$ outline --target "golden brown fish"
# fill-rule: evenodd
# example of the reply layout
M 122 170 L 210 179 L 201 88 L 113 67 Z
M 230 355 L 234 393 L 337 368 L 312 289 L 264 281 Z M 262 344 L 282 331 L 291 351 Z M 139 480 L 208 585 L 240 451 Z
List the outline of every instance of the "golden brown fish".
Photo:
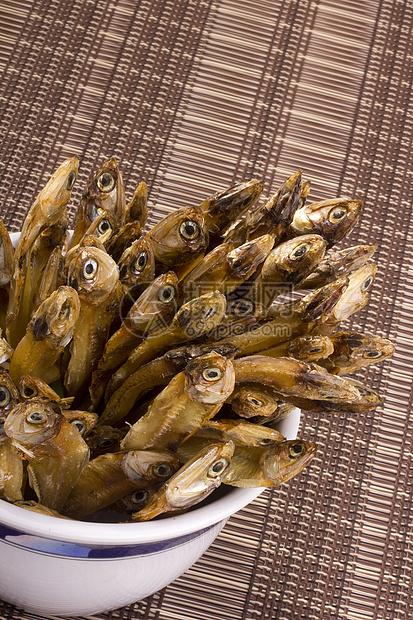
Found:
M 371 259 L 374 253 L 377 249 L 377 245 L 359 245 L 352 247 L 337 251 L 331 249 L 317 266 L 312 273 L 307 276 L 300 284 L 300 288 L 305 289 L 312 289 L 321 287 L 362 267 L 367 261 Z
M 82 396 L 86 391 L 93 371 L 102 355 L 112 321 L 118 314 L 122 290 L 119 281 L 119 273 L 117 265 L 107 253 L 97 248 L 89 247 L 80 249 L 76 257 L 69 263 L 68 282 L 78 293 L 80 301 L 80 310 L 79 319 L 76 324 L 70 349 L 70 358 L 64 378 L 64 384 L 68 394 L 76 397 L 76 401 L 80 402 Z
M 115 228 L 122 226 L 125 220 L 126 206 L 125 196 L 122 176 L 118 167 L 116 159 L 112 157 L 103 164 L 90 180 L 81 200 L 76 216 L 74 227 L 74 231 L 70 247 L 76 246 L 80 241 L 93 221 L 104 211 L 110 212 L 114 220 Z
M 136 450 L 104 454 L 90 461 L 84 469 L 72 490 L 62 510 L 63 514 L 78 519 L 95 513 L 109 506 L 123 497 L 138 489 L 144 489 L 169 478 L 179 468 L 179 460 L 169 452 L 163 451 L 140 451 Z
M 26 334 L 18 344 L 12 356 L 10 366 L 10 375 L 15 383 L 19 381 L 21 376 L 27 374 L 38 377 L 48 384 L 60 379 L 60 371 L 57 365 L 58 360 L 65 347 L 70 341 L 73 335 L 76 323 L 79 317 L 80 306 L 78 294 L 74 289 L 68 286 L 62 286 L 45 300 L 34 313 L 30 322 L 27 327 Z
M 292 357 L 299 360 L 307 362 L 318 362 L 322 365 L 325 365 L 319 361 L 325 359 L 334 353 L 334 344 L 329 336 L 315 335 L 310 334 L 287 341 L 277 346 L 263 350 L 258 354 L 274 357 Z
M 330 337 L 333 345 L 333 350 L 327 359 L 322 360 L 319 364 L 327 369 L 330 373 L 340 375 L 346 375 L 356 371 L 368 365 L 377 363 L 383 361 L 393 355 L 395 348 L 394 344 L 389 340 L 381 337 L 377 335 L 368 333 L 350 332 L 341 331 L 335 333 Z
M 152 497 L 142 510 L 132 515 L 133 521 L 147 521 L 161 514 L 185 510 L 200 502 L 212 493 L 221 483 L 223 476 L 229 465 L 234 449 L 234 445 L 231 441 L 224 443 L 213 443 L 202 450 L 177 471 Z
M 133 425 L 121 443 L 121 449 L 126 450 L 154 449 L 159 450 L 167 449 L 175 452 L 181 442 L 195 432 L 208 420 L 216 414 L 233 390 L 235 377 L 231 361 L 214 352 L 210 352 L 189 362 L 184 371 L 176 375 L 167 386 L 154 400 L 148 411 Z
M 24 401 L 37 396 L 55 400 L 60 405 L 62 409 L 68 409 L 73 401 L 73 397 L 61 398 L 58 393 L 43 381 L 39 378 L 26 374 L 20 377 L 17 387 L 21 401 Z
M 60 511 L 89 458 L 89 450 L 81 435 L 75 427 L 71 425 L 62 413 L 61 409 L 57 402 L 43 398 L 37 397 L 16 406 L 9 415 L 4 425 L 4 432 L 11 439 L 14 446 L 20 450 L 28 460 L 28 468 L 29 484 L 34 490 L 40 503 L 51 509 Z
M 204 252 L 208 246 L 209 238 L 204 216 L 203 211 L 199 208 L 192 208 L 188 207 L 179 209 L 167 215 L 151 228 L 146 237 L 152 246 L 157 263 L 172 268 L 190 263 L 198 256 Z
M 148 215 L 147 194 L 147 186 L 145 182 L 140 182 L 136 189 L 133 197 L 126 207 L 126 213 L 125 222 L 138 222 L 142 229 L 145 227 Z
M 289 227 L 286 232 L 287 237 L 294 237 L 300 235 L 312 233 L 321 235 L 326 241 L 328 249 L 349 234 L 357 222 L 360 216 L 362 208 L 362 202 L 345 197 L 329 199 L 305 205 L 296 211 Z
M 142 231 L 139 222 L 135 221 L 126 224 L 117 230 L 117 231 L 112 237 L 109 242 L 105 243 L 108 252 L 117 263 L 125 251 L 130 247 L 132 243 L 138 240 L 142 237 Z
M 11 324 L 10 329 L 11 333 L 6 332 L 8 340 L 13 348 L 17 344 L 20 331 L 20 327 L 17 321 L 17 336 L 14 332 L 22 298 L 27 268 L 31 249 L 35 241 L 42 231 L 67 219 L 67 204 L 70 198 L 72 189 L 77 177 L 78 159 L 74 157 L 65 161 L 57 170 L 39 194 L 29 211 L 23 223 L 22 230 L 17 245 L 14 258 L 14 271 L 11 283 L 9 301 L 7 312 L 7 324 Z
M 175 315 L 169 327 L 149 336 L 129 355 L 128 360 L 113 374 L 105 394 L 106 401 L 115 392 L 130 375 L 143 365 L 161 355 L 169 349 L 177 345 L 199 338 L 220 323 L 225 313 L 226 305 L 226 297 L 218 291 L 210 294 L 203 295 L 188 302 L 182 306 Z

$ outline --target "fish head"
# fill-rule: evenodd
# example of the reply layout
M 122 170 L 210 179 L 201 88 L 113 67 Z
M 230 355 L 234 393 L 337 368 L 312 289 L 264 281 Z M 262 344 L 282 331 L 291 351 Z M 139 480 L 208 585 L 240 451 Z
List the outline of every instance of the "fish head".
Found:
M 231 402 L 232 408 L 236 414 L 243 418 L 248 418 L 258 416 L 269 416 L 277 410 L 278 404 L 276 399 L 270 388 L 260 384 L 250 383 L 252 384 L 237 384 L 234 391 L 234 396 Z
M 14 261 L 13 263 L 14 252 L 10 236 L 2 221 L 0 219 L 0 286 L 6 286 L 10 281 L 12 277 L 14 269 Z
M 24 401 L 38 396 L 50 398 L 59 399 L 59 397 L 55 391 L 47 384 L 44 381 L 37 377 L 26 374 L 20 377 L 17 387 L 21 401 Z
M 155 256 L 149 239 L 142 237 L 133 242 L 123 253 L 118 262 L 120 274 L 120 281 L 129 287 L 139 284 L 147 284 L 153 281 L 155 274 Z
M 331 339 L 328 336 L 309 335 L 300 337 L 293 340 L 288 347 L 288 354 L 296 359 L 308 362 L 315 361 L 326 358 L 333 354 L 334 350 L 334 345 Z
M 117 226 L 122 225 L 125 218 L 126 204 L 124 188 L 122 177 L 115 158 L 112 157 L 104 163 L 89 181 L 87 188 L 82 197 L 82 206 L 88 227 L 103 211 L 107 211 L 111 213 Z
M 306 204 L 295 212 L 291 225 L 292 230 L 299 235 L 310 233 L 320 234 L 327 241 L 327 247 L 331 247 L 349 233 L 358 221 L 362 208 L 361 201 L 343 197 L 324 200 L 316 203 Z
M 38 446 L 42 443 L 57 436 L 60 431 L 64 419 L 59 404 L 55 401 L 39 397 L 36 397 L 15 406 L 6 420 L 4 426 L 4 432 L 16 445 L 21 446 L 29 450 Z
M 119 280 L 119 270 L 115 261 L 111 258 L 107 252 L 98 247 L 88 246 L 79 248 L 76 254 L 71 260 L 68 267 L 68 284 L 78 292 L 81 301 L 91 305 L 98 305 L 108 298 L 118 284 Z
M 353 314 L 361 309 L 368 303 L 370 296 L 370 288 L 374 282 L 377 269 L 377 263 L 372 263 L 364 265 L 348 276 L 348 286 L 335 305 L 332 311 L 332 316 L 336 322 L 341 322 L 348 318 Z
M 27 329 L 31 331 L 35 341 L 46 341 L 52 346 L 64 347 L 69 342 L 72 337 L 76 322 L 79 316 L 80 310 L 80 302 L 76 290 L 69 286 L 60 286 L 57 290 L 52 293 L 38 308 L 33 315 Z
M 114 234 L 116 229 L 115 221 L 113 215 L 108 211 L 102 209 L 97 216 L 91 223 L 86 232 L 86 234 L 97 238 L 104 244 L 110 240 Z
M 46 223 L 50 220 L 55 220 L 55 213 L 60 211 L 61 205 L 66 205 L 69 200 L 72 190 L 77 178 L 79 163 L 78 158 L 75 156 L 64 161 L 57 169 L 39 194 L 38 199 Z
M 209 237 L 203 213 L 201 209 L 197 207 L 190 207 L 176 210 L 166 216 L 154 226 L 146 236 L 151 241 L 154 253 L 157 261 L 171 267 L 187 264 L 193 260 L 207 248 L 209 241 Z
M 96 425 L 98 419 L 98 415 L 92 412 L 75 410 L 63 410 L 62 412 L 65 417 L 73 427 L 75 427 L 82 437 L 86 437 Z
M 265 260 L 272 249 L 274 244 L 274 236 L 270 234 L 266 234 L 247 242 L 229 252 L 227 256 L 227 261 L 231 271 L 234 276 L 247 279 L 255 272 L 260 264 Z
M 286 482 L 300 473 L 311 461 L 315 455 L 317 447 L 314 443 L 298 439 L 276 443 L 269 447 L 262 461 L 262 468 L 265 476 L 270 480 L 277 484 Z
M 146 335 L 160 329 L 167 327 L 170 323 L 178 308 L 179 302 L 179 293 L 178 278 L 174 272 L 168 272 L 156 278 L 145 290 L 135 302 L 129 312 L 125 320 L 125 324 L 130 330 L 139 335 Z
M 175 316 L 173 322 L 175 326 L 179 327 L 188 339 L 195 339 L 205 334 L 219 324 L 224 317 L 227 303 L 225 295 L 217 291 L 190 300 L 181 307 Z
M 267 447 L 275 443 L 285 440 L 284 436 L 276 430 L 267 427 L 242 420 L 228 420 L 222 419 L 218 421 L 212 420 L 207 422 L 202 428 L 203 433 L 210 431 L 217 437 L 220 435 L 222 440 L 232 440 L 235 446 Z
M 299 282 L 314 269 L 323 258 L 326 250 L 326 242 L 320 235 L 314 234 L 308 234 L 299 236 L 284 242 L 279 245 L 271 251 L 264 263 L 261 274 L 262 279 L 266 281 L 283 282 L 294 284 Z
M 331 358 L 335 365 L 344 368 L 349 365 L 362 367 L 371 363 L 376 363 L 385 360 L 394 353 L 395 347 L 391 341 L 374 334 L 353 332 L 336 332 L 331 338 L 334 345 L 334 356 Z
M 181 468 L 166 484 L 165 498 L 168 506 L 175 508 L 188 508 L 208 495 L 221 484 L 222 478 L 229 465 L 235 447 L 232 441 L 218 443 L 212 443 L 200 451 Z
M 139 484 L 143 481 L 151 484 L 156 483 L 163 482 L 172 476 L 179 467 L 180 463 L 179 459 L 175 455 L 167 451 L 136 450 L 127 452 L 123 458 L 121 464 L 121 468 L 129 480 L 134 483 Z
M 207 404 L 217 404 L 225 402 L 232 392 L 235 384 L 235 372 L 231 361 L 217 353 L 213 351 L 188 362 L 185 371 L 185 390 L 191 397 L 200 402 Z

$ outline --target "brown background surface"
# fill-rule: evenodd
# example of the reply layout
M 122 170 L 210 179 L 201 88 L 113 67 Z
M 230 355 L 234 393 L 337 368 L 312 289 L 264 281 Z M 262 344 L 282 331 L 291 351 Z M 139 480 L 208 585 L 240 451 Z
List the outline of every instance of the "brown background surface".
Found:
M 178 206 L 197 204 L 212 192 L 253 177 L 264 179 L 266 196 L 299 167 L 312 182 L 311 200 L 347 194 L 365 201 L 363 218 L 345 244 L 377 242 L 378 272 L 369 305 L 352 322 L 353 326 L 391 338 L 397 346 L 393 359 L 357 375 L 383 394 L 385 405 L 372 413 L 303 414 L 300 434 L 317 442 L 320 450 L 309 468 L 289 484 L 266 493 L 232 518 L 204 556 L 173 584 L 147 599 L 98 618 L 165 620 L 288 620 L 309 619 L 405 620 L 413 616 L 411 577 L 413 563 L 411 469 L 413 446 L 411 415 L 413 352 L 412 179 L 412 2 L 392 0 L 261 0 L 115 0 L 5 0 L 1 1 L 0 58 L 2 77 L 0 84 L 0 214 L 9 231 L 18 231 L 30 203 L 57 166 L 67 157 L 77 154 L 82 166 L 71 203 L 73 214 L 89 174 L 112 154 L 119 159 L 129 199 L 140 180 L 148 182 L 152 222 Z M 0 619 L 38 618 L 0 601 Z

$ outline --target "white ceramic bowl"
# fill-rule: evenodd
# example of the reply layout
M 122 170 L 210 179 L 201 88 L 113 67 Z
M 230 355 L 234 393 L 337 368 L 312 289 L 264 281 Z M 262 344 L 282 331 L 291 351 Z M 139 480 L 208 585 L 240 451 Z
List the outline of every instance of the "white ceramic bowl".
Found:
M 229 491 L 208 504 L 181 515 L 151 522 L 135 523 L 94 523 L 66 520 L 35 513 L 0 500 L 0 598 L 34 613 L 60 615 L 87 615 L 106 611 L 130 604 L 152 594 L 175 580 L 200 557 L 220 532 L 230 515 L 247 505 L 262 492 L 263 488 L 241 489 L 226 487 Z M 290 440 L 296 437 L 301 413 L 296 409 L 284 420 L 279 423 L 278 429 Z

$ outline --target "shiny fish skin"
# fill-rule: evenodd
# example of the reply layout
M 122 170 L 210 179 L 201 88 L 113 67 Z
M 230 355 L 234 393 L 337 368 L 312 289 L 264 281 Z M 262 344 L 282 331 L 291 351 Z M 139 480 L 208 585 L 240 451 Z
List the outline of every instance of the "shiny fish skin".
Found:
M 76 246 L 85 234 L 90 225 L 102 211 L 107 211 L 111 213 L 116 227 L 123 225 L 125 220 L 126 204 L 122 176 L 119 170 L 116 159 L 112 157 L 103 164 L 91 178 L 82 197 L 81 202 L 76 214 L 73 236 L 71 242 L 70 247 Z
M 49 385 L 60 378 L 60 370 L 56 364 L 62 352 L 73 336 L 76 323 L 79 317 L 80 307 L 78 294 L 74 289 L 68 286 L 62 286 L 45 300 L 34 313 L 26 331 L 26 335 L 20 341 L 12 356 L 10 366 L 10 376 L 17 383 L 22 375 L 27 374 L 37 376 Z
M 267 448 L 236 448 L 231 463 L 223 478 L 223 482 L 231 486 L 242 487 L 274 487 L 287 482 L 300 473 L 311 461 L 315 454 L 317 447 L 313 442 L 296 439 L 273 444 Z
M 74 157 L 65 161 L 56 171 L 39 194 L 30 209 L 25 218 L 14 256 L 14 271 L 11 283 L 9 301 L 7 312 L 7 324 L 13 323 L 17 318 L 19 312 L 27 268 L 27 263 L 29 256 L 29 252 L 36 239 L 44 229 L 54 225 L 63 220 L 67 219 L 67 204 L 70 198 L 72 188 L 77 178 L 78 164 L 78 158 Z M 9 343 L 15 348 L 18 338 L 13 336 L 13 325 L 11 325 L 11 334 L 7 334 Z
M 212 329 L 215 325 L 219 324 L 224 316 L 226 308 L 226 297 L 218 291 L 210 294 L 203 295 L 188 302 L 182 306 L 174 317 L 169 327 L 155 334 L 151 335 L 132 352 L 125 363 L 113 375 L 108 385 L 105 395 L 106 402 L 128 377 L 142 365 L 161 355 L 169 348 L 199 338 Z
M 359 245 L 337 251 L 330 250 L 314 271 L 305 278 L 300 284 L 301 289 L 311 289 L 318 288 L 335 280 L 336 279 L 347 275 L 363 266 L 367 261 L 371 259 L 377 249 L 377 245 Z
M 234 446 L 232 442 L 211 444 L 202 450 L 177 471 L 152 497 L 142 510 L 132 515 L 133 521 L 146 521 L 162 514 L 187 509 L 200 502 L 213 492 L 221 483 L 224 473 L 228 466 L 234 450 Z
M 133 407 L 145 393 L 151 389 L 167 384 L 177 373 L 182 371 L 190 360 L 196 358 L 213 350 L 231 360 L 238 350 L 231 345 L 226 345 L 213 347 L 208 345 L 190 345 L 178 349 L 174 349 L 140 367 L 126 379 L 122 385 L 112 395 L 99 419 L 99 424 L 114 424 L 126 417 Z
M 209 241 L 209 237 L 203 213 L 200 208 L 195 208 L 189 207 L 176 210 L 163 218 L 147 233 L 146 237 L 151 243 L 156 260 L 159 266 L 163 265 L 170 268 L 187 264 L 193 260 L 207 249 Z
M 346 197 L 338 198 L 329 199 L 318 202 L 305 205 L 296 211 L 289 227 L 286 232 L 287 239 L 289 238 L 304 234 L 313 233 L 321 235 L 326 241 L 328 249 L 347 235 L 348 235 L 356 224 L 360 216 L 362 208 L 361 201 L 351 199 Z
M 179 460 L 169 452 L 141 451 L 136 450 L 104 454 L 91 461 L 83 470 L 72 490 L 62 509 L 62 513 L 67 516 L 78 519 L 92 514 L 107 507 L 138 489 L 143 489 L 156 483 L 162 482 L 173 474 L 179 468 Z
M 78 403 L 86 392 L 91 375 L 102 355 L 111 323 L 117 315 L 122 292 L 119 280 L 119 273 L 117 265 L 106 252 L 93 247 L 79 248 L 76 258 L 73 258 L 69 266 L 68 282 L 78 293 L 80 301 L 80 308 L 79 319 L 76 324 L 70 349 L 70 358 L 64 378 L 64 384 L 69 396 L 75 396 Z
M 264 186 L 263 181 L 253 180 L 234 185 L 225 190 L 217 192 L 205 199 L 199 206 L 204 214 L 206 225 L 209 232 L 214 235 L 218 235 L 238 217 L 253 207 L 261 195 Z
M 89 449 L 79 433 L 65 418 L 57 402 L 37 397 L 16 406 L 9 415 L 4 425 L 4 432 L 11 439 L 14 446 L 23 452 L 28 461 L 28 468 L 29 483 L 36 493 L 38 500 L 48 508 L 59 511 L 62 507 L 81 472 L 89 460 Z
M 212 351 L 189 362 L 185 370 L 175 376 L 168 385 L 154 400 L 148 411 L 133 425 L 121 443 L 121 448 L 125 450 L 139 450 L 150 449 L 161 450 L 166 449 L 175 452 L 182 441 L 195 432 L 208 420 L 216 414 L 233 390 L 235 378 L 232 362 Z

